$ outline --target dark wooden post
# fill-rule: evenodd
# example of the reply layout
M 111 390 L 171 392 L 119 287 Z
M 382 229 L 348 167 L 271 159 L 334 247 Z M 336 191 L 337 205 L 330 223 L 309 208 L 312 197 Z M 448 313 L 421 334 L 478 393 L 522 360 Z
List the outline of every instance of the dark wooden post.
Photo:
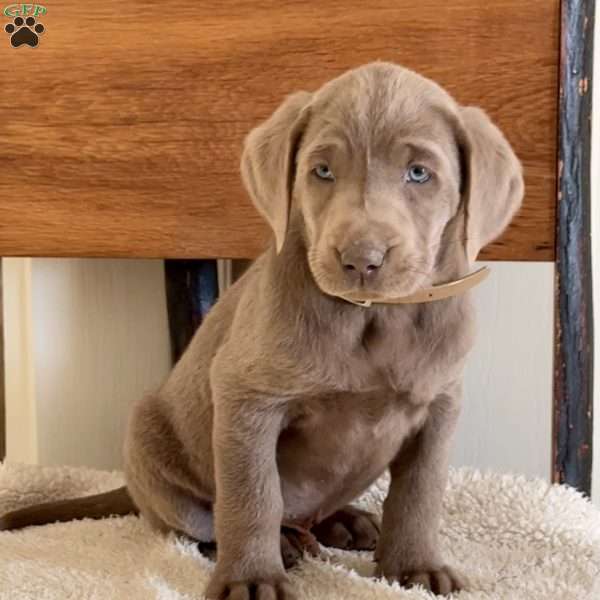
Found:
M 165 260 L 165 275 L 169 328 L 173 363 L 177 361 L 187 346 L 196 330 L 218 297 L 218 281 L 216 260 Z
M 2 272 L 2 260 L 0 257 L 0 460 L 4 459 L 6 455 L 6 427 L 5 396 L 4 385 L 5 387 L 4 364 L 4 357 L 3 312 Z
M 593 49 L 595 0 L 563 0 L 562 7 L 558 179 L 556 254 L 556 289 L 553 468 L 555 481 L 569 484 L 589 495 L 591 491 L 593 411 L 593 326 L 591 248 L 591 193 L 590 186 Z

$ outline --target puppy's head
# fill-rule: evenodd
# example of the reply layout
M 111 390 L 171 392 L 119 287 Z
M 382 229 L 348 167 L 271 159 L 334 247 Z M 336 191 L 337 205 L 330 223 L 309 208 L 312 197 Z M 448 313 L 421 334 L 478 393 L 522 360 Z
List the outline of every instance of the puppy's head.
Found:
M 362 294 L 376 298 L 394 297 L 409 294 L 435 279 L 438 260 L 445 244 L 459 244 L 471 263 L 481 248 L 502 233 L 521 203 L 523 186 L 520 164 L 505 138 L 480 109 L 460 107 L 440 86 L 408 70 L 392 64 L 374 63 L 343 74 L 313 94 L 301 92 L 289 96 L 271 117 L 247 136 L 242 161 L 242 178 L 256 206 L 272 227 L 278 252 L 283 246 L 290 218 L 302 221 L 310 268 L 319 287 L 330 295 Z

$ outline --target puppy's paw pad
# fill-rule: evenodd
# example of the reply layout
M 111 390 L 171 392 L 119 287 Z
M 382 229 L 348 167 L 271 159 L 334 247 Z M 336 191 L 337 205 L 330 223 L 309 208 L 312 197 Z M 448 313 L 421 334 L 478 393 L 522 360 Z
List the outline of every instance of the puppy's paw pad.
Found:
M 379 522 L 373 514 L 353 507 L 346 507 L 333 514 L 313 528 L 313 532 L 322 545 L 348 550 L 371 550 L 375 549 L 379 536 Z

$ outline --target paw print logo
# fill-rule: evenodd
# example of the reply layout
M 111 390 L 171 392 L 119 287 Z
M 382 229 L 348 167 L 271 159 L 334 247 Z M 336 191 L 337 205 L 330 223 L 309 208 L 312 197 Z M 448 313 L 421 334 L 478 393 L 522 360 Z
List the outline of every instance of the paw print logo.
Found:
M 27 45 L 35 49 L 39 42 L 39 36 L 45 31 L 45 27 L 40 23 L 36 23 L 35 17 L 30 16 L 24 20 L 21 16 L 14 18 L 13 23 L 6 24 L 5 29 L 6 33 L 11 35 L 10 40 L 12 46 L 16 48 L 23 45 Z

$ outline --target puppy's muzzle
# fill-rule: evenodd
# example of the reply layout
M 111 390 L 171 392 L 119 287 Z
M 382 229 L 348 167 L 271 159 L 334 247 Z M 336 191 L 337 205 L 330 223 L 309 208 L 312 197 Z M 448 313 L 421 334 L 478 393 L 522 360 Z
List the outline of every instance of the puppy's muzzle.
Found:
M 356 241 L 338 252 L 341 265 L 348 278 L 357 282 L 362 282 L 368 279 L 373 279 L 377 274 L 383 265 L 386 257 L 387 249 L 379 245 L 372 242 L 362 241 Z

